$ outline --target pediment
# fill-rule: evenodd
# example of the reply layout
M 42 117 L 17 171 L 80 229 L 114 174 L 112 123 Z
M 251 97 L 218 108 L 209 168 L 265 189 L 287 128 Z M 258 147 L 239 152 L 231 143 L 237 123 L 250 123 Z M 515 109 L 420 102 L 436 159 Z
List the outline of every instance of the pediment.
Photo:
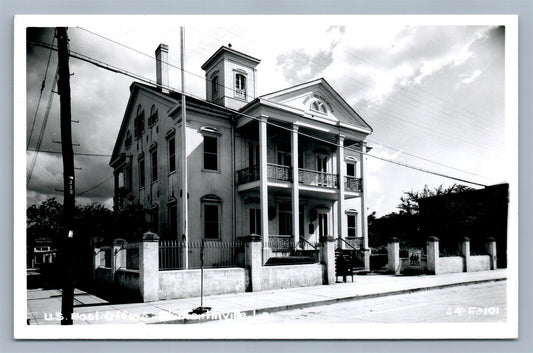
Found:
M 364 120 L 324 79 L 320 79 L 261 96 L 261 100 L 275 103 L 300 112 L 307 117 L 321 121 L 328 121 L 335 124 L 340 123 L 347 124 L 371 131 L 373 130 Z

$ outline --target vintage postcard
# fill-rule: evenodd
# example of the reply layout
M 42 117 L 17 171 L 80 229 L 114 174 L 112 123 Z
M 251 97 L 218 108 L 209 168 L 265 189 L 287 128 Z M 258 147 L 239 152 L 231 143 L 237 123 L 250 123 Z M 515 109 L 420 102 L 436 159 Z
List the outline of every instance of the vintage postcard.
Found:
M 517 338 L 518 332 L 518 22 L 517 16 L 16 16 L 15 21 L 15 318 L 15 339 L 83 338 L 94 339 L 346 339 Z

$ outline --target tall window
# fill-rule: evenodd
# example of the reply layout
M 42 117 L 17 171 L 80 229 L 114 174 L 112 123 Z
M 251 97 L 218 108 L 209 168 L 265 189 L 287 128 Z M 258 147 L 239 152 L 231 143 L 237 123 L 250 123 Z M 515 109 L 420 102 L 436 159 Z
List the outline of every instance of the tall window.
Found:
M 319 213 L 318 216 L 318 221 L 319 237 L 327 236 L 328 234 L 328 215 L 325 213 Z
M 211 136 L 204 136 L 204 160 L 203 169 L 206 170 L 218 171 L 218 138 Z
M 354 162 L 348 162 L 346 165 L 346 175 L 351 177 L 355 177 L 356 175 L 356 166 Z
M 154 205 L 151 210 L 151 220 L 150 218 L 152 232 L 157 233 L 155 234 L 159 233 L 159 217 L 158 219 L 159 214 L 159 210 L 157 206 L 157 204 L 154 208 Z
M 245 99 L 246 97 L 246 77 L 244 74 L 238 73 L 235 76 L 235 95 L 236 97 Z
M 219 238 L 219 205 L 214 203 L 204 203 L 203 208 L 204 206 L 204 235 L 206 239 L 215 239 Z
M 218 76 L 214 76 L 212 79 L 212 91 L 211 89 L 212 96 L 213 101 L 218 96 L 219 84 Z
M 169 230 L 169 239 L 177 239 L 177 209 L 176 204 L 175 202 L 168 205 L 168 210 Z
M 173 137 L 168 140 L 168 148 L 169 168 L 169 172 L 174 172 L 176 169 L 175 147 L 175 138 Z
M 279 234 L 282 235 L 293 235 L 292 226 L 292 210 L 290 205 L 285 205 L 281 204 L 280 203 L 278 212 L 279 222 Z
M 250 230 L 250 234 L 254 234 L 261 235 L 261 214 L 260 209 L 257 209 L 253 208 L 249 210 L 249 218 Z
M 141 105 L 139 105 L 137 109 L 137 114 L 134 120 L 134 132 L 135 138 L 139 138 L 144 132 L 144 110 L 143 110 Z
M 347 236 L 351 238 L 354 237 L 356 237 L 356 214 L 354 213 L 350 214 L 347 214 Z
M 144 188 L 145 186 L 145 162 L 144 157 L 141 157 L 139 160 L 139 188 Z
M 151 180 L 152 182 L 157 181 L 158 177 L 157 160 L 157 149 L 153 149 L 151 152 Z
M 148 119 L 148 125 L 151 126 L 155 125 L 155 124 L 158 120 L 158 111 L 155 105 L 152 105 L 150 112 L 150 115 Z
M 287 166 L 291 167 L 291 148 L 289 144 L 283 143 L 279 143 L 278 145 L 277 158 L 277 164 L 280 165 Z
M 259 151 L 259 147 L 257 144 L 249 142 L 248 147 L 248 163 L 249 167 L 258 166 L 259 166 L 259 158 L 260 160 Z
M 124 185 L 126 190 L 131 191 L 132 189 L 133 178 L 132 175 L 132 168 L 131 164 L 128 164 L 125 169 L 125 185 Z

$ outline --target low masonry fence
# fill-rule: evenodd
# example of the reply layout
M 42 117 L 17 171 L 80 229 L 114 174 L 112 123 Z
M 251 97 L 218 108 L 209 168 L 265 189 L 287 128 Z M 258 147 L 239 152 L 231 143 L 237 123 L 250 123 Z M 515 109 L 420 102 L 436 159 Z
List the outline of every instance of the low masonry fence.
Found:
M 318 262 L 311 264 L 300 264 L 276 266 L 264 266 L 262 241 L 259 236 L 249 236 L 237 241 L 227 242 L 205 240 L 197 242 L 160 241 L 156 234 L 148 232 L 144 234 L 141 242 L 129 243 L 122 239 L 116 239 L 113 245 L 94 249 L 93 278 L 100 288 L 106 288 L 114 293 L 115 300 L 120 301 L 120 296 L 124 295 L 128 301 L 134 300 L 146 302 L 165 299 L 201 296 L 201 279 L 203 275 L 203 295 L 220 294 L 335 283 L 335 242 L 333 238 L 321 238 L 319 247 L 305 243 L 313 250 L 303 249 L 299 251 L 313 253 Z M 199 270 L 202 258 L 204 266 Z
M 488 238 L 485 243 L 485 255 L 472 255 L 470 251 L 470 239 L 465 237 L 460 244 L 460 248 L 458 252 L 458 256 L 443 256 L 439 251 L 439 239 L 435 237 L 429 237 L 426 242 L 426 249 L 418 249 L 414 248 L 400 251 L 399 238 L 391 238 L 388 243 L 387 248 L 387 255 L 388 259 L 387 268 L 388 272 L 398 275 L 402 274 L 419 273 L 439 274 L 495 270 L 497 267 L 496 241 L 492 238 Z

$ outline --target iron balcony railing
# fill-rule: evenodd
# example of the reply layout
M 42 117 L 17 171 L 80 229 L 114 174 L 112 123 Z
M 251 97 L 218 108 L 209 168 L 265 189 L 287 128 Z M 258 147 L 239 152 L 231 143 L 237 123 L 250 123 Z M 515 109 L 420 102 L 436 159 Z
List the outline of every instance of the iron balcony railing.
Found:
M 349 191 L 362 192 L 362 179 L 360 178 L 353 177 L 349 176 L 345 176 L 345 182 L 344 184 L 345 190 Z
M 321 172 L 312 170 L 302 169 L 300 168 L 298 173 L 299 177 L 299 183 L 306 185 L 314 186 L 318 186 L 332 188 L 338 188 L 338 175 L 336 174 Z
M 312 170 L 299 168 L 298 173 L 298 180 L 300 184 L 322 187 L 333 188 L 339 188 L 339 179 L 338 174 L 328 173 Z M 269 163 L 267 166 L 267 176 L 269 180 L 292 182 L 292 167 Z M 255 181 L 260 180 L 260 169 L 258 165 L 249 167 L 236 171 L 236 181 L 237 185 L 249 183 Z M 362 179 L 345 175 L 344 182 L 344 188 L 348 191 L 362 192 Z
M 269 164 L 271 163 L 267 164 L 267 171 L 268 179 L 279 181 L 285 181 L 292 182 L 292 176 L 291 174 L 292 168 L 288 166 L 279 165 L 275 164 Z
M 259 180 L 260 178 L 260 172 L 258 164 L 250 167 L 242 169 L 236 172 L 236 181 L 237 185 L 243 184 Z

